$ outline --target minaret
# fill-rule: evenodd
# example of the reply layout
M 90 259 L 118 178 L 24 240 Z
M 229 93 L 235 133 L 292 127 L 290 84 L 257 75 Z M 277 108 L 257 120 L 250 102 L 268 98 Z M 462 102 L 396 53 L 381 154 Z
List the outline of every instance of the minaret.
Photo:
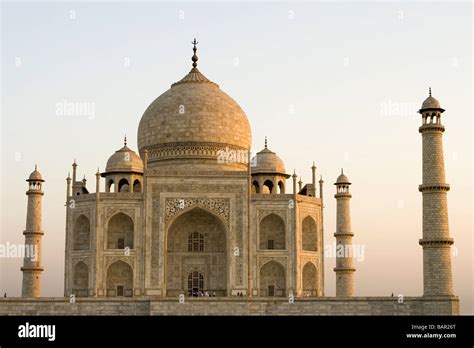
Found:
M 73 195 L 75 195 L 75 194 L 74 190 L 76 186 L 77 170 L 77 165 L 76 160 L 74 157 L 74 161 L 72 165 L 73 169 L 72 186 L 73 191 Z
M 321 203 L 321 214 L 320 218 L 321 222 L 321 244 L 322 248 L 320 249 L 324 249 L 325 244 L 324 243 L 324 209 L 323 190 L 323 186 L 324 182 L 321 174 L 319 182 L 319 195 Z M 321 260 L 321 292 L 318 296 L 324 296 L 324 257 L 322 257 Z
M 26 228 L 23 233 L 25 236 L 25 254 L 23 266 L 20 270 L 23 272 L 22 291 L 22 297 L 40 297 L 41 291 L 41 273 L 43 269 L 41 265 L 41 249 L 43 232 L 42 229 L 42 198 L 44 194 L 42 190 L 43 179 L 35 164 L 35 169 L 26 181 L 29 183 L 29 188 L 26 193 L 28 197 Z
M 295 170 L 292 176 L 293 182 L 293 195 L 296 197 L 297 192 L 298 194 L 297 187 L 297 176 Z
M 316 197 L 316 167 L 314 162 L 314 160 L 311 168 L 312 172 L 312 178 L 311 195 L 312 197 Z
M 419 112 L 422 116 L 422 124 L 418 131 L 422 134 L 422 150 L 423 172 L 422 183 L 419 187 L 419 191 L 422 192 L 423 208 L 423 233 L 422 238 L 419 242 L 423 249 L 423 280 L 424 296 L 453 295 L 451 260 L 451 247 L 453 240 L 449 234 L 447 199 L 447 193 L 450 188 L 445 179 L 444 161 L 442 137 L 445 128 L 441 123 L 441 115 L 445 110 L 440 107 L 440 102 L 431 96 L 431 87 L 427 98 L 423 103 Z
M 68 236 L 70 235 L 69 228 L 70 205 L 71 202 L 70 199 L 72 193 L 71 188 L 71 181 L 72 179 L 69 172 L 66 180 L 67 184 L 66 197 L 65 205 L 66 209 L 66 214 L 65 228 L 66 232 L 65 245 L 65 256 L 64 279 L 64 296 L 69 296 L 68 287 L 68 276 L 69 262 L 68 258 L 69 244 L 69 240 Z
M 334 235 L 336 238 L 336 266 L 334 270 L 336 273 L 336 297 L 354 297 L 354 274 L 355 270 L 353 263 L 352 253 L 346 254 L 352 247 L 352 238 L 354 235 L 351 230 L 350 203 L 351 194 L 349 192 L 349 187 L 351 184 L 347 176 L 346 177 L 341 169 L 341 174 L 337 179 L 336 184 L 336 192 L 335 197 L 337 201 L 337 211 L 336 232 Z M 351 257 L 344 257 L 348 255 Z

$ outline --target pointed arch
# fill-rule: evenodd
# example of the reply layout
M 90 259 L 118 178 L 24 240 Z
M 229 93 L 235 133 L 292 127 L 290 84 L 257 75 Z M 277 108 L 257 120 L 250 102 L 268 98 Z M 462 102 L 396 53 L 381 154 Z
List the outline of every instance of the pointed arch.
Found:
M 124 178 L 123 178 L 119 181 L 118 186 L 118 192 L 130 192 L 130 185 L 128 180 Z
M 125 214 L 120 212 L 111 217 L 108 222 L 107 227 L 107 249 L 123 249 L 127 247 L 133 250 L 134 244 L 134 224 L 132 218 Z
M 274 189 L 274 185 L 272 181 L 270 179 L 266 179 L 262 187 L 262 193 L 267 194 L 272 194 Z
M 90 250 L 90 221 L 86 216 L 82 214 L 75 220 L 73 228 L 73 250 L 77 251 L 84 250 Z
M 314 220 L 310 215 L 304 218 L 302 225 L 302 250 L 307 251 L 317 251 L 317 228 L 316 224 Z
M 285 194 L 285 185 L 283 181 L 281 179 L 278 183 L 278 193 L 281 194 Z
M 76 296 L 81 297 L 87 297 L 89 292 L 88 287 L 89 289 L 89 270 L 87 265 L 83 261 L 79 261 L 74 267 L 73 272 L 73 292 Z
M 134 183 L 133 184 L 133 192 L 141 192 L 142 190 L 141 185 L 142 187 L 141 183 L 139 179 L 135 179 Z
M 266 296 L 270 297 L 277 296 L 286 296 L 286 271 L 284 266 L 275 260 L 271 260 L 263 265 L 260 270 L 259 274 L 260 278 L 259 280 L 260 284 L 260 296 Z
M 252 193 L 257 194 L 261 193 L 260 192 L 260 187 L 258 181 L 254 180 L 252 184 Z
M 216 218 L 226 231 L 227 229 L 226 227 L 228 222 L 221 216 L 214 211 L 203 205 L 198 203 L 199 204 L 190 205 L 176 213 L 168 223 L 168 226 L 171 226 L 180 216 L 185 214 L 196 209 L 199 209 L 212 215 Z
M 106 190 L 106 192 L 112 193 L 110 192 L 115 192 L 115 181 L 113 179 L 109 179 L 107 183 Z
M 133 270 L 131 266 L 127 263 L 121 260 L 117 260 L 108 267 L 107 271 L 106 282 L 107 292 L 107 296 L 129 297 L 133 297 Z
M 279 216 L 273 213 L 271 213 L 263 218 L 260 222 L 259 227 L 259 246 L 260 250 L 284 250 L 286 243 L 285 223 L 283 219 Z
M 306 296 L 317 296 L 317 270 L 315 265 L 311 262 L 307 262 L 304 266 L 302 270 L 302 279 L 303 295 Z

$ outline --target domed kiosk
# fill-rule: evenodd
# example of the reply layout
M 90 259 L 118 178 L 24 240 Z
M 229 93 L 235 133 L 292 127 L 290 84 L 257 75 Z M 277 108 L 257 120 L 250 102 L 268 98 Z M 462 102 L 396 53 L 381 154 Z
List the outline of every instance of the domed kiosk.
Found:
M 144 169 L 143 161 L 136 153 L 127 146 L 127 140 L 125 136 L 123 147 L 115 152 L 108 160 L 106 166 L 106 171 L 100 175 L 106 178 L 106 192 L 142 192 L 142 180 Z
M 265 138 L 265 145 L 264 149 L 257 153 L 255 157 L 253 158 L 251 163 L 252 185 L 252 192 L 257 194 L 262 193 L 264 194 L 285 193 L 285 182 L 290 176 L 286 171 L 283 160 L 274 152 L 269 149 L 267 145 L 267 138 Z

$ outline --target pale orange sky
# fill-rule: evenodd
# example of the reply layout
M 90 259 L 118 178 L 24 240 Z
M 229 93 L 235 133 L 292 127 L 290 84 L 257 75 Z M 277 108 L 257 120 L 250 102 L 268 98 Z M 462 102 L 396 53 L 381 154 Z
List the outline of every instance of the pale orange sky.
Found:
M 269 137 L 269 147 L 285 161 L 288 172 L 295 170 L 307 183 L 311 178 L 310 166 L 314 160 L 325 181 L 325 243 L 334 243 L 335 217 L 334 182 L 342 166 L 352 182 L 352 221 L 354 242 L 365 246 L 365 260 L 356 264 L 356 295 L 361 296 L 388 296 L 392 293 L 417 296 L 422 294 L 422 248 L 417 244 L 421 236 L 421 194 L 416 190 L 421 181 L 421 135 L 417 132 L 422 119 L 416 111 L 427 96 L 429 85 L 444 109 L 446 177 L 451 189 L 448 195 L 450 229 L 458 255 L 452 257 L 455 293 L 461 297 L 461 313 L 472 315 L 473 311 L 472 160 L 472 3 L 333 3 L 320 2 L 295 4 L 235 3 L 182 3 L 46 4 L 2 3 L 2 77 L 0 243 L 22 243 L 26 214 L 26 179 L 36 162 L 46 181 L 44 201 L 43 296 L 63 295 L 65 198 L 65 179 L 75 156 L 79 162 L 78 173 L 86 175 L 92 190 L 97 167 L 104 168 L 108 157 L 121 146 L 124 132 L 128 135 L 129 144 L 136 150 L 136 132 L 141 115 L 151 102 L 190 70 L 191 40 L 196 36 L 200 42 L 198 53 L 200 70 L 235 99 L 247 114 L 252 127 L 254 151 L 262 149 L 264 136 Z M 0 291 L 18 297 L 21 286 L 21 259 L 0 259 Z M 94 103 L 95 117 L 55 115 L 56 104 L 65 101 Z M 327 259 L 325 272 L 326 296 L 335 295 L 334 259 Z

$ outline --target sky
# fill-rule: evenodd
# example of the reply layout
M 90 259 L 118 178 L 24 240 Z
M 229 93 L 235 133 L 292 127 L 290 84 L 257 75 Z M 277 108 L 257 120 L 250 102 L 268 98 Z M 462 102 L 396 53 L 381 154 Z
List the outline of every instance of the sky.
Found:
M 2 2 L 1 7 L 1 78 L 0 243 L 23 243 L 26 214 L 26 179 L 36 163 L 45 180 L 43 206 L 43 296 L 63 296 L 66 178 L 75 157 L 78 163 L 78 175 L 85 175 L 92 190 L 97 167 L 104 169 L 108 157 L 121 146 L 125 132 L 130 146 L 136 150 L 136 137 L 139 120 L 149 104 L 191 69 L 192 39 L 198 38 L 199 69 L 236 100 L 247 114 L 252 128 L 253 150 L 259 152 L 268 136 L 268 146 L 284 160 L 288 172 L 296 171 L 306 183 L 311 179 L 311 163 L 315 161 L 318 173 L 325 181 L 325 244 L 334 243 L 336 204 L 334 182 L 342 167 L 353 183 L 351 203 L 353 242 L 365 246 L 365 260 L 356 263 L 356 296 L 422 295 L 422 290 L 421 207 L 421 136 L 418 132 L 422 117 L 417 113 L 430 88 L 446 111 L 443 115 L 446 176 L 451 188 L 448 197 L 450 232 L 455 241 L 452 258 L 455 294 L 461 297 L 461 313 L 473 314 L 473 194 L 472 51 L 472 4 L 465 2 L 331 2 L 268 3 L 251 2 L 148 2 L 132 3 L 116 2 L 54 3 Z M 21 291 L 21 258 L 0 258 L 0 292 L 17 297 Z M 325 262 L 325 289 L 328 296 L 335 296 L 334 258 Z M 61 113 L 62 106 L 69 102 L 91 112 Z

